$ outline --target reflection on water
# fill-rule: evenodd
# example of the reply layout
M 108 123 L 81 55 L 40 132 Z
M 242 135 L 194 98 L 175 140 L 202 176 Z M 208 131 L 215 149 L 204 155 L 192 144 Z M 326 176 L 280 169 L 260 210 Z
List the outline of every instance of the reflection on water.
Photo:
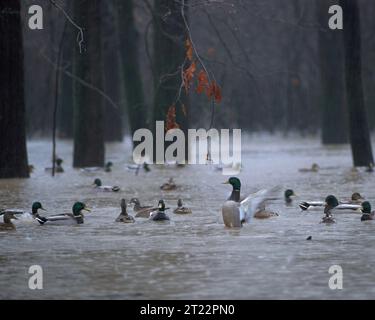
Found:
M 80 226 L 39 226 L 35 224 L 18 223 L 16 232 L 0 233 L 0 298 L 50 298 L 73 299 L 81 298 L 146 299 L 217 299 L 312 298 L 322 299 L 349 298 L 375 298 L 375 278 L 373 271 L 375 252 L 372 246 L 375 239 L 375 223 L 361 223 L 360 216 L 347 214 L 337 216 L 337 224 L 330 226 L 319 224 L 322 214 L 318 212 L 301 213 L 296 204 L 286 207 L 281 199 L 269 205 L 281 215 L 273 220 L 254 221 L 240 230 L 226 230 L 221 222 L 221 204 L 230 192 L 228 186 L 220 184 L 226 179 L 211 167 L 202 165 L 175 169 L 167 168 L 155 168 L 149 173 L 141 172 L 137 178 L 125 165 L 131 156 L 127 145 L 113 144 L 107 146 L 108 160 L 114 162 L 113 173 L 85 173 L 71 168 L 72 143 L 59 141 L 58 155 L 64 159 L 65 173 L 52 178 L 43 171 L 49 165 L 51 149 L 48 141 L 33 141 L 28 144 L 30 163 L 37 167 L 30 180 L 0 180 L 0 207 L 30 208 L 32 201 L 41 201 L 50 214 L 70 211 L 73 203 L 79 199 L 94 209 L 86 217 L 85 224 Z M 331 193 L 343 198 L 348 197 L 357 190 L 375 204 L 374 175 L 364 172 L 352 173 L 351 168 L 351 153 L 348 147 L 323 147 L 313 140 L 256 139 L 252 137 L 243 138 L 243 170 L 240 175 L 245 193 L 276 185 L 294 189 L 301 200 L 312 199 L 319 200 Z M 159 198 L 164 198 L 169 207 L 174 208 L 180 196 L 193 210 L 193 215 L 177 216 L 170 211 L 171 223 L 159 224 L 140 219 L 134 224 L 117 224 L 113 222 L 120 212 L 119 203 L 122 196 L 128 199 L 138 196 L 143 203 L 156 205 Z M 28 287 L 28 267 L 35 264 L 42 265 L 44 272 L 44 289 L 32 291 Z M 335 264 L 342 265 L 344 277 L 344 289 L 333 291 L 328 288 L 329 267 Z M 120 185 L 123 190 L 119 193 L 100 193 L 90 187 L 96 176 L 101 178 L 104 184 Z M 179 190 L 163 192 L 158 187 L 171 176 L 180 186 Z M 310 166 L 314 161 L 323 168 L 317 173 L 299 173 L 298 168 Z M 311 234 L 313 241 L 305 241 Z

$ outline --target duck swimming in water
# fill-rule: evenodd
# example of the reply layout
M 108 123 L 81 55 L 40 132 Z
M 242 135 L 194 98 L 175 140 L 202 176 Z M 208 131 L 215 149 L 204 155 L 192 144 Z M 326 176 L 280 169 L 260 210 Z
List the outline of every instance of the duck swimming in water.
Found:
M 83 224 L 84 222 L 84 216 L 82 212 L 82 211 L 86 211 L 90 212 L 91 210 L 87 208 L 85 204 L 81 202 L 77 202 L 73 205 L 72 209 L 72 213 L 66 213 L 48 216 L 44 222 L 38 220 L 38 222 L 42 225 L 46 224 L 47 225 L 72 225 Z
M 127 208 L 126 201 L 127 200 L 123 199 L 121 201 L 121 210 L 122 210 L 120 214 L 116 219 L 115 222 L 132 223 L 136 222 L 135 221 L 134 217 L 133 217 L 127 213 Z
M 160 200 L 158 206 L 158 211 L 152 214 L 151 215 L 150 220 L 155 221 L 167 221 L 171 219 L 166 215 L 165 210 L 167 210 L 170 208 L 166 208 L 163 200 Z
M 174 178 L 170 178 L 167 182 L 160 186 L 160 189 L 166 191 L 175 190 L 177 187 L 173 179 Z
M 303 168 L 299 169 L 299 172 L 318 172 L 320 168 L 318 164 L 314 163 L 313 163 L 311 167 L 312 168 Z
M 336 197 L 332 195 L 330 195 L 326 197 L 325 202 L 325 206 L 324 211 L 325 215 L 322 219 L 321 223 L 331 224 L 336 222 L 333 216 L 331 211 L 339 205 L 339 203 Z
M 361 211 L 363 214 L 361 218 L 361 222 L 362 221 L 374 220 L 375 218 L 375 211 L 370 211 L 372 210 L 371 205 L 368 201 L 366 201 L 362 203 L 361 207 Z
M 358 192 L 354 192 L 351 197 L 350 200 L 346 200 L 340 201 L 338 206 L 334 208 L 336 211 L 339 210 L 344 212 L 348 210 L 354 212 L 352 213 L 357 213 L 357 210 L 361 208 L 360 204 L 364 199 Z M 299 206 L 301 210 L 305 211 L 311 208 L 320 207 L 322 207 L 326 205 L 326 201 L 306 201 L 300 203 Z
M 272 193 L 278 190 L 278 188 L 274 188 L 270 190 L 261 190 L 256 193 L 249 195 L 248 197 L 241 201 L 241 183 L 239 179 L 235 177 L 231 177 L 225 184 L 232 184 L 232 192 L 227 201 L 222 205 L 222 215 L 225 226 L 231 228 L 237 228 L 241 227 L 243 223 L 248 222 L 254 217 L 260 219 L 270 218 L 279 214 L 265 210 L 265 201 L 269 199 Z
M 177 214 L 191 214 L 192 212 L 192 210 L 190 208 L 186 207 L 183 206 L 183 203 L 181 199 L 178 199 L 177 206 L 177 207 L 178 208 L 174 209 L 174 213 Z
M 293 201 L 292 197 L 295 197 L 296 195 L 292 189 L 287 189 L 284 193 L 284 199 L 286 204 L 291 204 Z
M 14 213 L 10 212 L 5 212 L 3 215 L 3 223 L 0 223 L 0 231 L 4 231 L 15 230 L 16 228 L 14 224 L 13 224 L 11 220 L 17 220 L 17 218 Z
M 151 213 L 156 210 L 158 209 L 152 206 L 141 206 L 140 202 L 138 198 L 132 198 L 129 203 L 133 205 L 133 210 L 135 213 L 135 217 L 138 218 L 138 217 L 143 218 L 149 218 Z
M 120 188 L 117 186 L 103 186 L 102 183 L 101 179 L 97 178 L 96 180 L 95 178 L 93 185 L 95 185 L 95 188 L 101 190 L 101 191 L 110 192 L 116 192 L 120 191 Z
M 15 215 L 20 216 L 20 220 L 29 220 L 31 221 L 35 219 L 39 222 L 39 219 L 41 222 L 45 221 L 45 218 L 39 215 L 38 210 L 42 210 L 46 211 L 40 202 L 35 202 L 32 204 L 32 208 L 31 213 L 26 211 L 21 210 L 7 209 L 0 212 L 0 215 L 2 215 L 8 212 L 8 213 L 12 213 Z
M 56 158 L 55 163 L 55 173 L 63 173 L 64 171 L 63 166 L 62 168 L 63 159 L 60 158 Z M 50 172 L 52 172 L 53 169 L 51 168 L 46 168 L 45 171 Z

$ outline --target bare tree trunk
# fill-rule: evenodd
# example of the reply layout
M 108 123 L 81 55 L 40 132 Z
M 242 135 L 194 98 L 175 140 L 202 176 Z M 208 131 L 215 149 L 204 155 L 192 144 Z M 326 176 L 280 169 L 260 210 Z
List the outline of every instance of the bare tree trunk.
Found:
M 153 63 L 155 75 L 154 86 L 153 128 L 156 121 L 165 121 L 169 107 L 174 104 L 181 84 L 181 68 L 185 58 L 185 43 L 187 36 L 185 25 L 181 13 L 181 3 L 171 0 L 161 0 L 155 2 L 154 7 L 155 16 L 154 27 L 154 42 Z M 176 121 L 182 130 L 186 132 L 189 126 L 188 109 L 189 98 L 182 90 L 181 100 L 176 106 Z M 187 17 L 187 1 L 185 1 L 185 14 Z M 182 106 L 184 104 L 186 112 L 183 112 Z
M 352 151 L 354 166 L 366 166 L 374 162 L 365 106 L 362 79 L 361 50 L 361 34 L 359 8 L 357 0 L 339 0 L 344 13 L 344 34 L 345 56 L 346 85 L 349 115 L 350 140 Z M 336 126 L 336 122 L 331 125 Z
M 121 60 L 127 107 L 129 118 L 130 131 L 132 136 L 137 129 L 146 127 L 146 121 L 147 117 L 140 66 L 138 50 L 138 38 L 139 36 L 135 26 L 133 0 L 129 0 L 125 1 L 121 0 L 116 0 L 116 6 L 118 15 L 116 19 L 118 26 L 119 44 L 121 52 Z
M 73 167 L 100 166 L 104 166 L 105 149 L 104 138 L 103 102 L 101 97 L 92 91 L 75 81 L 74 88 L 74 146 Z M 74 65 L 74 71 L 75 75 L 98 88 L 102 87 L 101 43 L 100 38 L 100 0 L 78 0 L 74 2 L 74 10 L 78 24 L 84 27 L 85 49 L 81 54 L 76 46 L 76 51 Z
M 321 22 L 321 28 L 324 28 L 325 32 L 319 31 L 318 36 L 318 41 L 321 71 L 321 94 L 320 98 L 322 117 L 322 127 L 321 136 L 323 144 L 343 144 L 348 143 L 348 126 L 347 111 L 345 101 L 344 59 L 343 50 L 343 32 L 339 30 L 330 30 L 327 21 L 329 7 L 338 3 L 334 0 L 319 0 L 317 4 L 318 8 L 317 12 Z
M 116 24 L 112 23 L 115 19 L 115 8 L 113 1 L 103 2 L 102 3 L 102 16 L 107 18 L 102 21 L 102 39 L 103 68 L 104 72 L 103 77 L 104 92 L 110 96 L 115 101 L 120 101 L 120 88 L 121 84 L 119 47 L 118 46 Z M 122 118 L 123 110 L 119 108 L 115 108 L 109 104 L 105 104 L 104 113 L 104 133 L 105 141 L 111 142 L 116 141 L 121 142 L 123 138 Z
M 20 11 L 20 0 L 1 0 L 0 6 L 0 98 L 0 178 L 13 178 L 20 177 L 24 178 L 29 177 L 26 143 L 25 122 L 24 85 L 23 51 L 21 18 Z

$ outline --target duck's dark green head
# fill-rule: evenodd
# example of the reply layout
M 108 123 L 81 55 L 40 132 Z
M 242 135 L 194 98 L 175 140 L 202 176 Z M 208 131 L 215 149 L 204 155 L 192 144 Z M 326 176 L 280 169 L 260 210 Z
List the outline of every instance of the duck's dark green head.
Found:
M 163 200 L 160 200 L 158 204 L 158 207 L 159 211 L 165 211 L 165 204 Z
M 287 200 L 288 199 L 293 196 L 295 196 L 295 194 L 293 190 L 291 189 L 287 189 L 284 194 L 284 196 Z
M 73 211 L 74 216 L 78 216 L 80 215 L 82 210 L 84 210 L 89 212 L 92 211 L 88 208 L 87 208 L 85 204 L 81 202 L 77 202 L 73 205 L 72 209 L 72 213 Z
M 108 168 L 113 166 L 113 163 L 110 161 L 108 161 L 105 166 L 108 167 Z
M 362 213 L 366 213 L 370 214 L 371 212 L 371 205 L 368 201 L 364 201 L 366 202 L 363 202 L 361 206 L 362 206 Z
M 352 194 L 351 200 L 354 201 L 363 200 L 364 198 L 359 194 L 361 193 L 356 192 Z
M 233 190 L 240 190 L 241 188 L 241 183 L 239 179 L 235 177 L 230 177 L 228 181 L 224 182 L 224 184 L 231 184 L 233 188 Z
M 59 167 L 63 162 L 63 160 L 61 158 L 57 158 L 56 161 L 56 163 Z
M 98 178 L 94 180 L 94 185 L 96 185 L 98 187 L 102 186 L 102 183 L 100 179 Z
M 339 203 L 336 197 L 332 195 L 330 195 L 326 197 L 325 201 L 327 206 L 328 206 L 332 208 L 338 207 Z
M 39 209 L 44 210 L 45 210 L 40 202 L 34 202 L 32 205 L 32 213 L 36 214 L 37 213 Z

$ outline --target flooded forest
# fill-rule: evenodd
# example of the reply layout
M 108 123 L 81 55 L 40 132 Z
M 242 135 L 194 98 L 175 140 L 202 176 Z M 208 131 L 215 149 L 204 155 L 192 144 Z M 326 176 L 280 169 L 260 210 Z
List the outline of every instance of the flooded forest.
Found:
M 0 299 L 123 299 L 127 300 L 172 299 L 262 299 L 374 299 L 375 221 L 374 131 L 375 127 L 375 2 L 369 0 L 0 0 Z

